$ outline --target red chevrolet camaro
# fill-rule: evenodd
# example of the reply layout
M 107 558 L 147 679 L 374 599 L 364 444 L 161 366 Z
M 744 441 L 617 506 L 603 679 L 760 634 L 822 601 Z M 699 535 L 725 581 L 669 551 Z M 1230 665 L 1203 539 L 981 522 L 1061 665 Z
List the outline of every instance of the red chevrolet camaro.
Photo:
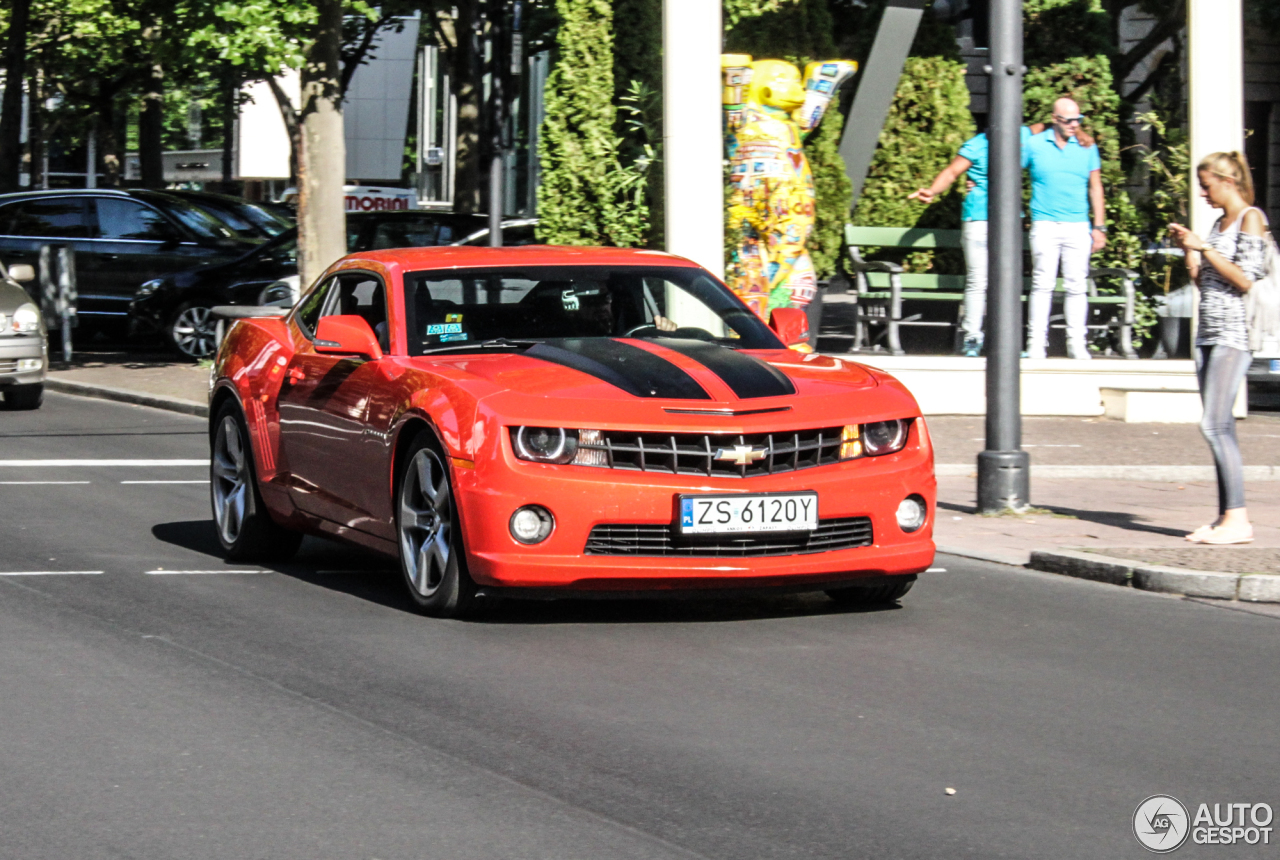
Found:
M 464 614 L 478 591 L 554 595 L 764 587 L 825 591 L 839 602 L 884 602 L 900 597 L 932 562 L 936 486 L 931 442 L 914 397 L 889 374 L 844 360 L 788 349 L 808 337 L 803 311 L 781 308 L 767 326 L 714 277 L 689 260 L 654 251 L 529 246 L 497 249 L 460 247 L 378 251 L 347 256 L 333 266 L 285 317 L 238 319 L 217 356 L 210 406 L 212 505 L 220 540 L 232 559 L 283 559 L 294 553 L 304 532 L 337 538 L 398 558 L 410 594 L 423 612 L 441 616 Z

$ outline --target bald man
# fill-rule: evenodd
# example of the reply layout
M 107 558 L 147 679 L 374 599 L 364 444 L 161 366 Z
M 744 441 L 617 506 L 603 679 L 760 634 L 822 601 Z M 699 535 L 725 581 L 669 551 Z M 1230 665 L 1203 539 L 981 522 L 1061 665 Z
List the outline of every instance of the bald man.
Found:
M 1032 183 L 1030 239 L 1033 259 L 1033 282 L 1028 311 L 1027 358 L 1045 358 L 1052 296 L 1060 266 L 1065 291 L 1064 308 L 1069 356 L 1073 359 L 1091 359 L 1087 346 L 1087 283 L 1090 255 L 1106 246 L 1107 232 L 1099 150 L 1097 146 L 1086 146 L 1078 138 L 1084 118 L 1076 101 L 1065 97 L 1054 102 L 1052 127 L 1031 137 L 1025 157 Z

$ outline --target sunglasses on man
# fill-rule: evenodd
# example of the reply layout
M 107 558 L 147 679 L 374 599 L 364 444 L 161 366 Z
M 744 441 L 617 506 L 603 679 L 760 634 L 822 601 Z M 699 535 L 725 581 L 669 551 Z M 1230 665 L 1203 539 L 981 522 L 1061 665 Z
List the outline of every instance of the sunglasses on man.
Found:
M 1054 114 L 1054 119 L 1059 122 L 1066 125 L 1075 124 L 1083 124 L 1086 118 L 1084 115 L 1080 115 L 1073 117 L 1064 117 Z

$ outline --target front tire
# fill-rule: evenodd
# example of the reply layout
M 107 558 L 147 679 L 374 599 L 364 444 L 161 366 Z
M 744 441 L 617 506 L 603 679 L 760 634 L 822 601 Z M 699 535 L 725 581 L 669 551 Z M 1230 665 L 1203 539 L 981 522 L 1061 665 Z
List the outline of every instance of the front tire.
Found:
M 847 587 L 827 590 L 826 594 L 839 606 L 850 608 L 867 608 L 886 605 L 902 598 L 912 587 L 916 579 L 915 575 L 901 575 L 889 577 L 883 580 L 875 580 L 873 584 Z
M 471 607 L 477 589 L 467 571 L 457 507 L 452 492 L 449 468 L 429 432 L 424 431 L 415 440 L 406 453 L 397 476 L 396 520 L 400 565 L 408 593 L 421 613 L 439 618 L 462 617 Z
M 185 358 L 193 361 L 211 357 L 217 348 L 216 321 L 213 316 L 211 307 L 203 302 L 187 302 L 178 307 L 166 328 L 166 335 L 172 347 Z
M 11 410 L 34 410 L 39 408 L 42 404 L 44 389 L 43 383 L 18 385 L 5 389 L 4 400 L 6 407 Z
M 235 403 L 228 402 L 218 412 L 213 425 L 212 452 L 210 467 L 211 504 L 219 541 L 230 561 L 285 561 L 295 554 L 303 537 L 300 533 L 281 527 L 271 519 L 258 489 L 247 427 L 241 411 Z

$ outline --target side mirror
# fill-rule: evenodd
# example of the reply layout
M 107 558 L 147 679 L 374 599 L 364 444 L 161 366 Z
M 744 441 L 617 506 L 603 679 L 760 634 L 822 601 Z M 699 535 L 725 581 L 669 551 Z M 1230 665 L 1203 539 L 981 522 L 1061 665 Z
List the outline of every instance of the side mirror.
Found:
M 791 308 L 775 308 L 772 312 L 769 325 L 778 337 L 789 347 L 803 344 L 807 344 L 810 334 L 807 314 L 803 309 Z
M 317 324 L 315 340 L 315 348 L 318 353 L 339 355 L 360 356 L 370 360 L 379 360 L 384 356 L 376 337 L 365 318 L 357 315 L 335 315 L 321 318 Z
M 15 281 L 20 282 L 33 281 L 36 277 L 34 267 L 28 264 L 18 264 L 8 267 L 9 276 Z

